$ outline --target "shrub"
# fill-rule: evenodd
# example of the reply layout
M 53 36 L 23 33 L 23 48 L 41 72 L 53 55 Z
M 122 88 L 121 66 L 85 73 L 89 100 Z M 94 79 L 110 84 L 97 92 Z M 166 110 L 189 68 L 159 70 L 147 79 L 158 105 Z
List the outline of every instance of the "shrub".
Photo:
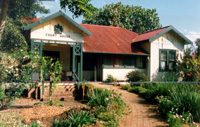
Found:
M 91 124 L 96 122 L 95 117 L 94 119 L 94 115 L 90 115 L 90 112 L 88 111 L 82 111 L 72 110 L 69 114 L 69 119 L 67 120 L 63 120 L 60 124 L 59 120 L 56 119 L 53 123 L 53 127 L 80 127 L 84 125 L 91 125 Z
M 149 89 L 150 89 L 154 86 L 153 85 L 152 83 L 148 83 L 140 85 L 144 88 Z
M 129 81 L 135 82 L 140 81 L 148 81 L 148 78 L 143 72 L 137 70 L 129 72 L 126 76 L 127 77 Z
M 195 86 L 186 84 L 180 84 L 178 85 L 173 86 L 170 92 L 170 97 L 171 95 L 172 101 L 176 104 L 178 104 L 178 110 L 179 112 L 177 113 L 181 114 L 190 111 L 195 121 L 200 122 L 200 96 L 199 91 Z
M 54 122 L 53 120 L 52 127 L 64 127 L 68 126 L 69 122 L 65 120 L 61 121 L 61 122 L 57 119 L 56 118 Z
M 129 92 L 138 93 L 139 91 L 139 87 L 130 87 L 128 90 Z
M 180 73 L 180 77 L 181 75 L 183 79 L 185 81 L 200 81 L 200 56 L 196 57 L 197 56 L 190 57 L 192 56 L 184 56 L 184 58 L 180 61 L 178 61 L 178 68 L 177 68 Z
M 123 85 L 121 88 L 121 89 L 126 90 L 128 90 L 130 87 L 130 85 Z
M 174 117 L 174 115 L 169 113 L 168 116 L 168 120 L 171 127 L 182 127 L 183 125 L 180 118 L 178 118 Z
M 94 111 L 94 115 L 100 120 L 101 120 L 105 121 L 103 125 L 106 126 L 108 126 L 117 127 L 119 123 L 119 118 L 122 116 L 124 109 L 126 106 L 125 102 L 121 99 L 121 95 L 116 93 L 116 92 L 110 90 L 98 88 L 93 88 L 95 89 L 91 89 L 87 95 L 88 99 L 88 105 L 93 107 Z
M 106 89 L 97 88 L 95 89 L 91 89 L 89 93 L 87 95 L 88 100 L 89 100 L 87 104 L 88 105 L 93 107 L 97 106 L 101 106 L 101 105 L 105 107 L 108 107 L 108 103 L 109 104 L 111 103 L 111 99 L 109 99 L 111 96 L 112 92 Z
M 169 94 L 169 90 L 172 88 L 170 87 L 174 84 L 166 84 L 162 83 L 158 83 L 156 84 L 147 86 L 149 87 L 145 93 L 144 97 L 147 99 L 148 99 L 153 102 L 156 102 L 155 98 L 158 96 L 168 96 Z
M 119 123 L 119 118 L 121 118 L 117 115 L 114 114 L 116 113 L 110 112 L 103 112 L 98 115 L 98 119 L 102 121 L 106 121 L 104 123 L 104 127 L 118 127 Z
M 147 89 L 142 87 L 139 87 L 139 92 L 140 96 L 142 96 L 146 95 Z
M 199 87 L 198 89 L 197 85 L 185 84 L 175 84 L 170 86 L 171 87 L 168 93 L 168 97 L 164 97 L 164 96 L 157 97 L 157 99 L 159 102 L 158 106 L 160 111 L 162 115 L 167 116 L 170 122 L 170 126 L 178 126 L 183 124 L 181 123 L 183 123 L 187 124 L 188 122 L 192 123 L 193 121 L 200 122 L 200 103 L 199 105 L 200 100 Z
M 5 104 L 3 104 L 6 97 L 5 92 L 5 91 L 0 85 L 0 108 Z
M 112 76 L 113 75 L 108 74 L 106 80 L 106 82 L 116 82 L 118 80 Z
M 176 111 L 177 108 L 176 103 L 175 105 L 173 101 L 171 101 L 171 98 L 167 96 L 166 97 L 162 96 L 158 97 L 157 96 L 158 103 L 159 101 L 158 106 L 160 108 L 158 108 L 161 114 L 162 115 L 166 117 L 168 115 L 166 114 L 170 112 L 168 111 L 172 111 L 170 110 L 175 109 Z
M 9 83 L 9 87 L 8 89 L 4 89 L 0 84 L 0 109 L 3 108 L 9 107 L 14 101 L 15 100 L 20 97 L 26 87 L 26 86 L 25 84 L 21 84 L 21 83 L 17 85 L 12 83 L 10 85 Z
M 34 122 L 29 126 L 27 127 L 43 127 L 38 124 L 38 123 Z
M 69 127 L 73 127 L 77 126 L 76 127 L 84 125 L 89 125 L 96 122 L 96 120 L 95 120 L 93 115 L 92 114 L 91 116 L 89 111 L 80 111 L 74 110 L 70 112 L 69 115 L 70 120 L 68 121 L 70 122 Z

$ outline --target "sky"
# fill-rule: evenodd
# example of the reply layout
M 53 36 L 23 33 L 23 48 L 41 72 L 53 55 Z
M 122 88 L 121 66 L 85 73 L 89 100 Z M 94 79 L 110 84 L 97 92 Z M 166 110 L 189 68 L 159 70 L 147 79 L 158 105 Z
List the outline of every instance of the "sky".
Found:
M 173 26 L 187 37 L 192 41 L 194 42 L 197 38 L 200 38 L 200 0 L 91 0 L 91 4 L 96 7 L 101 9 L 104 5 L 113 3 L 122 2 L 123 5 L 128 5 L 141 6 L 144 8 L 152 9 L 156 9 L 161 23 L 163 27 L 166 26 L 171 25 Z M 48 9 L 50 9 L 50 14 L 37 14 L 38 18 L 45 17 L 58 11 L 61 10 L 60 5 L 60 1 L 58 0 L 53 1 L 55 2 L 50 1 L 42 2 L 43 6 L 44 6 Z M 76 22 L 81 23 L 83 19 L 82 15 L 81 17 L 74 19 Z M 63 12 L 64 12 L 70 17 L 72 17 L 72 13 L 70 13 L 66 8 L 66 12 L 64 9 Z

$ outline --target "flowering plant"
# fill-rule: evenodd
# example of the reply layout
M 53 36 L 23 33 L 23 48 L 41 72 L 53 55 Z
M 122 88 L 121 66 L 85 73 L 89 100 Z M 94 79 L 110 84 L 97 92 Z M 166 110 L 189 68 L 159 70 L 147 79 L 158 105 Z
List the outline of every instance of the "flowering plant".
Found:
M 180 61 L 178 62 L 178 66 L 177 66 L 180 73 L 181 77 L 183 77 L 183 80 L 186 81 L 200 81 L 200 56 L 196 57 L 197 56 L 187 56 L 187 57 L 185 56 L 182 61 Z

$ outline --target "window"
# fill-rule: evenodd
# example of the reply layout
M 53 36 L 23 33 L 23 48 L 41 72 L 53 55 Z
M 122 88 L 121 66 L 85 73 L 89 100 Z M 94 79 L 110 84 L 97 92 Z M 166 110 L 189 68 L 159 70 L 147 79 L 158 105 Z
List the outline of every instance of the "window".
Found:
M 145 56 L 141 56 L 125 55 L 106 55 L 102 58 L 104 58 L 104 68 L 136 68 L 134 67 L 138 68 L 142 68 L 142 69 L 146 68 L 146 58 Z
M 124 63 L 127 69 L 128 68 L 134 68 L 135 66 L 135 57 L 131 55 L 130 56 L 126 56 L 122 57 L 124 58 Z
M 136 67 L 139 68 L 145 68 L 146 60 L 145 62 L 145 57 L 139 56 L 136 58 Z
M 177 51 L 173 50 L 160 49 L 160 54 L 159 69 L 161 71 L 173 71 L 175 70 L 176 60 L 176 52 Z
M 115 56 L 114 61 L 114 67 L 123 67 L 123 63 L 122 58 L 123 57 Z
M 113 60 L 113 56 L 109 55 L 105 55 L 104 58 L 104 67 L 112 67 L 113 68 L 114 61 Z

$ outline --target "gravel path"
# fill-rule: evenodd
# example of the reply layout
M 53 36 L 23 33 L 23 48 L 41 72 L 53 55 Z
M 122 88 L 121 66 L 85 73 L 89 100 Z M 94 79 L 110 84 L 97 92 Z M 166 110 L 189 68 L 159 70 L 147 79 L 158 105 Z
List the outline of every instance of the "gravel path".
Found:
M 157 106 L 152 104 L 150 104 L 144 99 L 138 96 L 137 94 L 131 93 L 125 90 L 123 90 L 118 87 L 111 85 L 106 85 L 99 82 L 90 82 L 93 84 L 98 87 L 100 87 L 108 89 L 114 89 L 118 91 L 118 92 L 122 94 L 122 98 L 125 100 L 126 104 L 130 107 L 132 112 L 130 114 L 126 115 L 123 116 L 120 122 L 120 127 L 169 127 L 168 122 L 167 124 L 166 119 L 162 119 L 158 112 L 157 111 Z

